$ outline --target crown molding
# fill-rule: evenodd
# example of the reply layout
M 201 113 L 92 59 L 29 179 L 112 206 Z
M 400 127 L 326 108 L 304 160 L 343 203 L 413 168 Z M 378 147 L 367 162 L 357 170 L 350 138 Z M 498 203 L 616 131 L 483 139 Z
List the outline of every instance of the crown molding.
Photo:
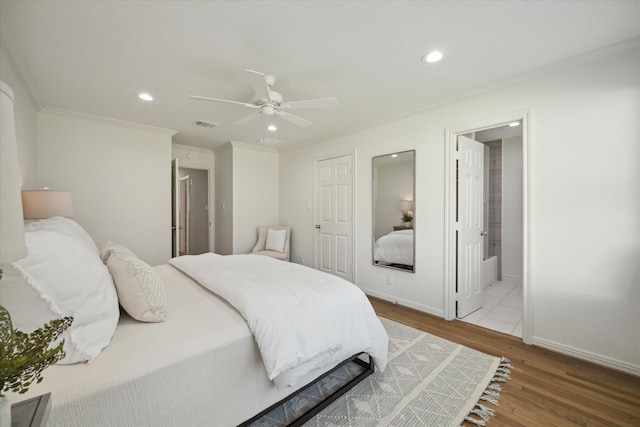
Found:
M 176 143 L 172 143 L 172 148 L 188 151 L 196 151 L 202 153 L 209 154 L 213 154 L 214 149 L 193 146 Z
M 233 148 L 240 148 L 255 151 L 259 151 L 266 152 L 274 154 L 278 154 L 280 152 L 276 148 L 267 146 L 260 145 L 256 143 L 255 144 L 235 141 L 229 141 L 213 149 L 214 153 L 224 151 Z
M 24 88 L 31 102 L 36 110 L 41 110 L 44 106 L 44 104 L 38 90 L 34 80 L 28 72 L 26 67 L 21 59 L 21 56 L 15 54 L 5 41 L 5 38 L 0 31 L 0 48 L 4 53 L 11 68 Z
M 146 130 L 168 135 L 173 136 L 178 132 L 173 130 L 151 126 L 115 119 L 78 112 L 50 107 L 46 107 L 41 110 L 41 113 L 45 113 L 54 115 L 70 117 L 113 124 L 138 129 Z

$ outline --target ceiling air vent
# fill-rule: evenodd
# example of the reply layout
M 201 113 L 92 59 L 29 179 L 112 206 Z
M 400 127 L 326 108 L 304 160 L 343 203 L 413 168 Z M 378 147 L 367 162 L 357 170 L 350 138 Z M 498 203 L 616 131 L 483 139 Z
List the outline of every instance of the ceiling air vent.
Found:
M 218 124 L 200 120 L 198 120 L 193 123 L 197 126 L 198 126 L 206 128 L 213 128 L 218 126 Z

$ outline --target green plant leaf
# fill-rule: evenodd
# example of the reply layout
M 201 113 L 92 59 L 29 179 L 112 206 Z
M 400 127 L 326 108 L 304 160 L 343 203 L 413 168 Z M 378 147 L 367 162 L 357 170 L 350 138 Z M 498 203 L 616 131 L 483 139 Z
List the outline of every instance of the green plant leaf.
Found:
M 63 348 L 64 339 L 51 349 L 51 345 L 72 323 L 74 318 L 68 316 L 61 319 L 55 319 L 28 334 L 13 328 L 9 312 L 0 304 L 0 393 L 11 391 L 24 394 L 34 382 L 38 383 L 42 381 L 42 371 L 61 360 L 65 355 Z

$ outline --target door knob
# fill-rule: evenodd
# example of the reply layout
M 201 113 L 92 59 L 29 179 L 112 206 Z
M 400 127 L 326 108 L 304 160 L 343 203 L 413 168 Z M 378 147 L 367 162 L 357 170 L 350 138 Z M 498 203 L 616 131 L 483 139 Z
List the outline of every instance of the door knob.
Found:
M 482 237 L 486 236 L 488 233 L 487 231 L 482 231 L 481 234 Z
M 320 224 L 316 224 L 315 227 L 316 229 L 320 229 L 321 228 Z

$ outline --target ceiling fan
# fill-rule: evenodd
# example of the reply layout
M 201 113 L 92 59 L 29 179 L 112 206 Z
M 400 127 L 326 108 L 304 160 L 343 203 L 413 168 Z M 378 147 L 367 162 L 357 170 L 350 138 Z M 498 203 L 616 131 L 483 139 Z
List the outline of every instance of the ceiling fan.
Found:
M 295 114 L 290 113 L 289 110 L 332 107 L 337 105 L 337 98 L 326 98 L 303 100 L 298 101 L 284 102 L 281 94 L 271 89 L 276 80 L 273 76 L 250 70 L 245 70 L 254 89 L 255 93 L 253 101 L 249 102 L 243 102 L 200 96 L 190 94 L 190 98 L 232 104 L 244 106 L 255 110 L 254 112 L 236 122 L 236 124 L 246 124 L 261 116 L 278 116 L 298 126 L 304 128 L 312 124 L 312 122 Z

